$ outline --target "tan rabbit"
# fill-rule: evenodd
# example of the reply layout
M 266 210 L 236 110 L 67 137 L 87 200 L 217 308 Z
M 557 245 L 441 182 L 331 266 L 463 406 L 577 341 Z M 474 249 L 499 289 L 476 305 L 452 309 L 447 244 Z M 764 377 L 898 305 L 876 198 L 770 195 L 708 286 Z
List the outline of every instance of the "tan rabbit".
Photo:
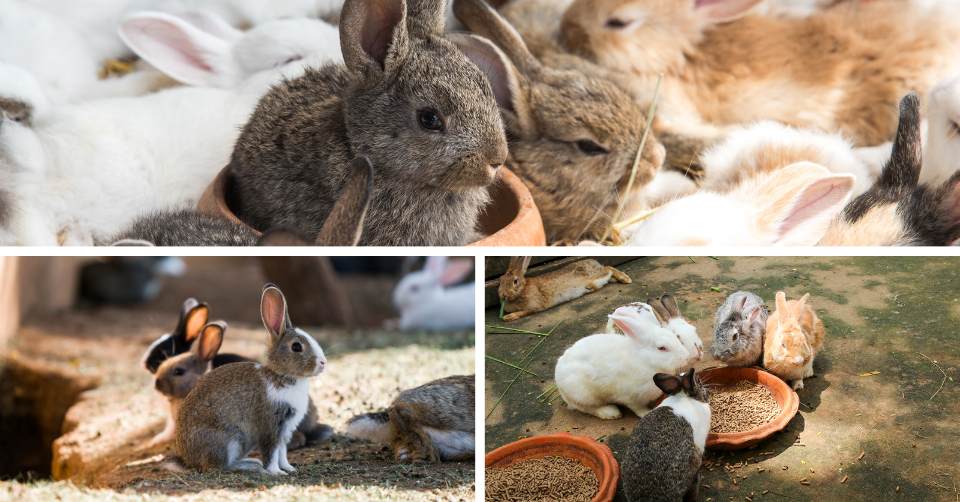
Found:
M 806 294 L 799 300 L 787 301 L 783 291 L 777 291 L 776 296 L 776 310 L 768 318 L 764 343 L 763 366 L 772 373 L 789 382 L 797 390 L 804 388 L 803 379 L 814 376 L 813 362 L 816 355 L 823 345 L 825 334 L 824 326 L 811 306 L 807 304 L 810 294 Z
M 505 81 L 494 83 L 503 116 L 509 142 L 509 165 L 528 186 L 543 218 L 548 242 L 590 240 L 599 239 L 609 227 L 621 196 L 625 191 L 645 126 L 647 110 L 635 102 L 630 95 L 613 82 L 580 70 L 561 70 L 544 65 L 533 56 L 516 30 L 484 0 L 455 0 L 454 11 L 460 21 L 473 32 L 493 42 L 505 72 L 493 72 L 509 76 Z M 630 196 L 638 193 L 656 175 L 663 163 L 666 152 L 651 131 L 646 140 Z
M 322 373 L 327 361 L 320 346 L 311 336 L 291 323 L 287 313 L 287 304 L 282 292 L 274 285 L 268 284 L 263 287 L 261 302 L 261 317 L 270 336 L 266 363 L 242 362 L 230 364 L 214 369 L 202 377 L 183 402 L 178 414 L 176 433 L 176 448 L 184 464 L 202 471 L 214 469 L 253 471 L 274 475 L 288 474 L 297 471 L 287 460 L 287 445 L 294 431 L 308 410 L 309 396 L 309 378 Z M 263 461 L 246 456 L 254 449 L 259 450 Z
M 580 260 L 553 271 L 529 278 L 524 277 L 532 257 L 515 257 L 511 259 L 507 272 L 500 279 L 498 292 L 505 311 L 504 321 L 512 321 L 542 311 L 600 289 L 611 281 L 627 284 L 633 282 L 629 276 L 613 267 L 603 265 L 593 259 Z
M 475 448 L 474 432 L 475 428 L 475 375 L 460 375 L 442 378 L 400 393 L 387 410 L 355 416 L 349 420 L 347 434 L 354 437 L 390 444 L 398 461 L 405 462 L 438 461 L 453 461 L 473 459 Z
M 925 95 L 939 80 L 957 72 L 956 54 L 960 52 L 960 19 L 955 2 L 943 2 L 928 8 L 892 1 L 847 2 L 802 18 L 746 15 L 760 0 L 718 0 L 697 3 L 690 0 L 576 0 L 564 14 L 560 32 L 561 43 L 568 49 L 610 69 L 636 76 L 632 88 L 640 102 L 648 102 L 658 75 L 665 75 L 661 93 L 660 116 L 671 129 L 691 134 L 721 134 L 725 126 L 769 119 L 791 125 L 841 133 L 859 146 L 881 144 L 893 137 L 897 122 L 896 103 L 910 89 Z

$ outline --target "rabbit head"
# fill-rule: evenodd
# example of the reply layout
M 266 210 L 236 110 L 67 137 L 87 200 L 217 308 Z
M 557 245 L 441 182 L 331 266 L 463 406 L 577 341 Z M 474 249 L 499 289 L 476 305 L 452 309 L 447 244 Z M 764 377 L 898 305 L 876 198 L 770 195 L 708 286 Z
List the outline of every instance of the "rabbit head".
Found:
M 0 62 L 0 175 L 43 171 L 46 157 L 39 139 L 32 127 L 51 106 L 39 82 L 27 71 L 17 66 Z
M 544 220 L 548 242 L 599 238 L 609 226 L 620 196 L 626 189 L 646 123 L 646 110 L 614 83 L 593 72 L 561 69 L 545 66 L 532 55 L 518 32 L 484 0 L 457 0 L 453 7 L 460 20 L 472 31 L 496 44 L 497 63 L 503 67 L 508 78 L 493 85 L 504 97 L 501 109 L 510 142 L 510 164 L 530 189 Z M 648 183 L 664 163 L 665 150 L 650 130 L 641 153 L 636 178 L 632 186 L 634 193 Z
M 506 77 L 499 66 L 487 63 L 495 60 L 492 46 L 473 39 L 459 38 L 456 44 L 444 38 L 442 32 L 445 2 L 433 0 L 346 0 L 341 16 L 341 45 L 346 68 L 355 80 L 344 105 L 346 126 L 353 151 L 367 155 L 383 176 L 416 180 L 428 186 L 453 192 L 486 186 L 494 181 L 498 168 L 506 161 L 507 143 L 497 103 L 501 95 L 489 82 L 503 82 Z
M 763 0 L 575 0 L 561 18 L 560 42 L 568 50 L 611 69 L 649 74 L 670 73 L 683 67 L 686 57 L 703 38 L 704 31 L 714 25 L 734 20 L 746 14 Z
M 685 246 L 726 245 L 814 245 L 821 240 L 831 221 L 844 207 L 851 194 L 855 181 L 854 176 L 847 174 L 833 174 L 825 167 L 808 162 L 800 162 L 769 173 L 759 175 L 741 184 L 733 191 L 725 194 L 703 191 L 675 200 L 660 207 L 646 220 L 624 231 L 631 245 L 681 245 Z
M 204 326 L 193 351 L 168 358 L 159 367 L 156 372 L 155 383 L 155 389 L 162 394 L 169 397 L 181 399 L 185 398 L 194 387 L 201 376 L 210 370 L 213 360 L 221 346 L 227 323 L 217 321 Z
M 336 27 L 319 20 L 302 18 L 273 20 L 254 27 L 246 32 L 238 31 L 216 14 L 206 11 L 189 11 L 176 14 L 157 12 L 137 12 L 126 17 L 120 24 L 119 33 L 124 42 L 140 57 L 171 77 L 187 85 L 235 88 L 254 75 L 314 56 L 322 62 L 339 62 L 339 36 Z
M 925 146 L 923 168 L 920 174 L 920 181 L 929 184 L 942 184 L 960 169 L 960 74 L 940 83 L 930 92 L 927 110 L 927 142 Z
M 675 300 L 672 295 L 666 294 L 657 299 L 648 299 L 648 303 L 663 321 L 664 325 L 674 333 L 687 350 L 690 355 L 686 366 L 691 366 L 702 359 L 703 351 L 703 344 L 693 325 L 683 317 Z
M 695 370 L 692 368 L 680 375 L 676 375 L 664 373 L 658 373 L 654 375 L 654 384 L 667 396 L 687 397 L 703 403 L 708 403 L 709 397 L 709 393 L 707 389 L 696 375 Z
M 678 366 L 682 366 L 691 359 L 691 353 L 683 344 L 675 333 L 663 326 L 662 321 L 652 319 L 642 310 L 638 310 L 629 306 L 617 308 L 609 317 L 617 329 L 640 346 L 665 356 L 665 358 L 676 362 Z
M 405 311 L 417 305 L 424 305 L 442 293 L 444 288 L 458 283 L 467 277 L 473 269 L 473 263 L 471 259 L 450 259 L 446 257 L 432 256 L 427 258 L 425 266 L 423 270 L 411 273 L 402 278 L 396 287 L 393 294 L 394 305 L 401 311 Z
M 766 350 L 765 359 L 769 358 L 772 363 L 780 367 L 787 367 L 798 368 L 804 366 L 814 354 L 803 331 L 800 318 L 810 294 L 805 294 L 801 299 L 792 305 L 788 305 L 784 292 L 780 291 L 776 293 L 777 322 L 775 326 L 768 326 L 766 336 L 772 336 L 771 342 Z
M 282 375 L 297 377 L 309 377 L 318 375 L 324 370 L 326 363 L 324 352 L 316 340 L 303 330 L 293 325 L 289 317 L 286 300 L 280 289 L 275 285 L 268 283 L 263 287 L 261 299 L 261 319 L 270 336 L 267 358 L 267 367 Z
M 762 341 L 766 326 L 765 306 L 756 306 L 751 309 L 747 308 L 748 295 L 742 295 L 740 299 L 729 314 L 723 319 L 718 318 L 715 328 L 715 339 L 712 349 L 713 357 L 723 361 L 727 361 L 739 354 L 744 354 L 751 345 Z
M 533 257 L 525 256 L 523 257 L 511 257 L 507 270 L 499 281 L 498 292 L 499 298 L 503 301 L 514 301 L 520 298 L 526 284 L 525 274 Z
M 200 335 L 207 323 L 209 315 L 209 308 L 207 304 L 200 302 L 196 299 L 191 297 L 186 299 L 182 304 L 177 325 L 173 331 L 162 336 L 152 343 L 145 353 L 142 360 L 142 366 L 151 373 L 156 373 L 161 364 L 167 359 L 187 352 L 193 343 Z

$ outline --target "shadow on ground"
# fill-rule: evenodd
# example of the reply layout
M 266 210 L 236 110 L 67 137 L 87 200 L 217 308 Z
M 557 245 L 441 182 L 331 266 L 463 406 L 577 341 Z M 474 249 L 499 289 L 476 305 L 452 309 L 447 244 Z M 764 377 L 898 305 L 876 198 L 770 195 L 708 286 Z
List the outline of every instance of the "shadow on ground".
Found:
M 521 366 L 529 354 L 528 375 L 490 358 L 486 360 L 487 451 L 522 437 L 563 431 L 590 436 L 607 443 L 619 457 L 638 418 L 628 412 L 620 420 L 604 421 L 566 409 L 559 397 L 547 404 L 539 396 L 552 387 L 555 361 L 577 339 L 603 330 L 607 315 L 620 305 L 668 292 L 679 297 L 681 310 L 696 326 L 708 352 L 698 369 L 721 365 L 710 356 L 714 312 L 728 294 L 741 289 L 752 290 L 771 302 L 777 289 L 795 298 L 807 291 L 827 330 L 826 346 L 814 364 L 817 374 L 800 393 L 800 411 L 786 430 L 751 450 L 735 452 L 707 452 L 701 500 L 783 499 L 788 500 L 960 500 L 960 392 L 956 381 L 960 376 L 960 258 L 867 257 L 841 258 L 822 257 L 714 258 L 661 257 L 641 258 L 618 267 L 632 275 L 633 285 L 612 284 L 599 291 L 550 310 L 509 324 L 513 328 L 544 332 L 557 327 L 549 338 L 520 334 L 496 334 L 491 325 L 504 326 L 495 307 L 486 310 L 486 355 Z

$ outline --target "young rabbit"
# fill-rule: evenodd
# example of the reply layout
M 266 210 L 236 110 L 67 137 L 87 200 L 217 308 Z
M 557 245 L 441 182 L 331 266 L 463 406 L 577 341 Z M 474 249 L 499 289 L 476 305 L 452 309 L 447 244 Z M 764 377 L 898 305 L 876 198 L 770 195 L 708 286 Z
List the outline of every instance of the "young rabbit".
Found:
M 475 426 L 475 375 L 458 375 L 439 379 L 400 393 L 387 410 L 355 416 L 348 421 L 346 433 L 350 436 L 391 445 L 398 462 L 432 462 L 473 460 L 475 448 L 474 432 Z
M 295 62 L 258 73 L 236 89 L 180 87 L 138 98 L 117 98 L 49 108 L 37 83 L 0 62 L 0 102 L 10 95 L 27 104 L 29 121 L 5 122 L 0 131 L 0 177 L 11 176 L 13 199 L 7 224 L 19 244 L 33 245 L 66 244 L 90 244 L 108 239 L 131 224 L 138 215 L 175 208 L 194 206 L 207 185 L 227 162 L 240 128 L 260 97 L 273 81 L 302 72 L 304 66 L 320 56 L 305 57 L 296 49 L 287 53 Z M 158 52 L 154 59 L 166 56 L 174 64 L 212 69 L 207 60 L 231 51 L 232 44 L 201 32 L 185 21 L 171 25 L 166 17 L 144 34 L 158 36 L 150 46 Z M 297 48 L 299 32 L 290 32 L 291 40 L 275 39 L 279 49 L 287 42 Z
M 215 469 L 255 471 L 276 476 L 297 471 L 287 460 L 287 445 L 294 431 L 307 412 L 309 400 L 309 378 L 322 372 L 326 364 L 324 353 L 317 342 L 308 334 L 292 324 L 287 314 L 286 301 L 281 291 L 274 285 L 268 284 L 263 287 L 261 303 L 261 317 L 270 336 L 265 364 L 246 362 L 230 364 L 214 369 L 202 377 L 183 402 L 178 413 L 176 433 L 176 448 L 185 465 L 205 471 Z M 263 461 L 246 457 L 254 448 L 260 451 Z
M 728 296 L 716 313 L 714 325 L 714 343 L 712 349 L 713 356 L 730 366 L 748 367 L 758 364 L 762 356 L 764 335 L 769 312 L 762 299 L 752 292 L 738 291 Z
M 561 39 L 565 47 L 612 70 L 634 75 L 633 91 L 642 102 L 649 102 L 658 75 L 664 75 L 660 96 L 660 118 L 670 130 L 720 134 L 726 126 L 768 120 L 842 134 L 858 146 L 878 145 L 892 138 L 896 127 L 895 104 L 904 93 L 912 89 L 925 95 L 938 80 L 957 72 L 956 54 L 960 51 L 960 29 L 955 2 L 945 2 L 926 8 L 890 1 L 850 2 L 804 17 L 745 15 L 762 0 L 576 0 L 565 13 L 561 28 Z
M 749 178 L 728 193 L 701 191 L 665 204 L 657 209 L 649 218 L 623 230 L 628 245 L 646 246 L 764 245 L 814 245 L 822 239 L 833 219 L 849 200 L 854 183 L 854 176 L 847 174 L 833 174 L 827 168 L 808 162 L 800 162 L 777 170 Z
M 499 280 L 498 294 L 507 314 L 502 318 L 509 322 L 542 311 L 600 289 L 611 281 L 627 284 L 632 282 L 628 275 L 612 267 L 603 265 L 592 259 L 579 260 L 563 267 L 534 277 L 524 277 L 532 257 L 513 257 L 506 272 Z
M 373 195 L 360 243 L 367 245 L 461 245 L 473 240 L 480 209 L 489 201 L 487 190 L 507 156 L 507 146 L 496 98 L 501 98 L 502 67 L 485 63 L 494 59 L 495 48 L 467 36 L 442 37 L 445 2 L 434 0 L 346 0 L 340 19 L 341 46 L 345 65 L 329 65 L 277 86 L 264 96 L 239 137 L 229 165 L 235 180 L 235 200 L 238 217 L 255 228 L 285 227 L 311 237 L 318 233 L 342 187 L 350 161 L 358 155 L 366 155 L 377 168 Z
M 768 318 L 764 342 L 763 365 L 770 372 L 789 382 L 795 390 L 803 389 L 803 379 L 814 376 L 813 362 L 816 354 L 823 346 L 825 334 L 823 325 L 811 306 L 806 303 L 810 294 L 805 294 L 801 299 L 788 302 L 783 291 L 778 291 L 776 295 L 776 309 Z
M 948 181 L 960 168 L 960 74 L 938 84 L 931 93 L 926 110 L 927 132 L 923 155 L 923 168 L 920 172 L 919 182 L 932 186 L 939 186 Z
M 195 210 L 185 209 L 158 212 L 139 218 L 126 230 L 106 241 L 115 245 L 197 246 L 310 245 L 302 236 L 284 229 L 272 229 L 259 236 L 250 228 L 222 217 L 205 214 Z M 355 246 L 360 241 L 361 233 L 372 194 L 373 169 L 366 158 L 358 157 L 352 161 L 349 176 L 331 212 L 312 244 L 319 246 Z
M 673 297 L 669 295 L 664 295 L 659 298 L 648 299 L 646 303 L 635 302 L 618 308 L 613 313 L 619 318 L 626 316 L 634 316 L 641 322 L 650 323 L 654 320 L 661 326 L 673 332 L 687 351 L 688 356 L 682 367 L 688 369 L 701 360 L 703 352 L 702 343 L 694 327 L 681 315 Z M 609 316 L 606 328 L 607 333 L 620 333 L 614 320 L 614 316 Z
M 659 373 L 653 376 L 654 383 L 667 396 L 659 406 L 641 418 L 633 431 L 621 462 L 621 473 L 625 498 L 630 501 L 698 501 L 700 470 L 711 420 L 711 412 L 707 390 L 691 369 L 681 375 Z
M 161 336 L 151 344 L 145 352 L 141 360 L 141 365 L 151 373 L 155 373 L 163 361 L 171 357 L 187 352 L 195 341 L 200 335 L 209 318 L 209 306 L 191 297 L 184 300 L 180 312 L 178 321 L 174 330 Z
M 610 226 L 621 197 L 633 198 L 641 193 L 663 164 L 666 151 L 651 131 L 646 138 L 631 193 L 625 193 L 646 122 L 646 111 L 618 86 L 594 72 L 576 69 L 560 69 L 543 64 L 533 56 L 517 31 L 484 0 L 455 0 L 454 12 L 469 29 L 497 44 L 496 61 L 506 72 L 507 78 L 493 86 L 506 97 L 501 110 L 510 143 L 508 164 L 530 190 L 543 219 L 548 242 L 575 242 L 585 239 L 599 239 Z
M 404 330 L 450 330 L 474 328 L 474 282 L 456 285 L 473 272 L 473 259 L 449 259 L 445 257 L 432 256 L 427 258 L 425 268 L 421 271 L 411 273 L 402 278 L 395 288 L 393 294 L 393 302 L 400 314 L 400 328 Z
M 616 419 L 621 417 L 621 412 L 617 405 L 625 406 L 641 417 L 648 411 L 649 404 L 661 395 L 653 381 L 653 376 L 658 373 L 677 374 L 691 357 L 675 333 L 662 326 L 660 320 L 616 310 L 610 317 L 623 335 L 607 333 L 590 335 L 577 341 L 560 356 L 555 367 L 555 383 L 561 396 L 569 408 L 596 416 L 602 419 Z
M 900 121 L 891 156 L 885 165 L 880 176 L 869 190 L 851 201 L 831 223 L 819 245 L 858 245 L 862 246 L 893 245 L 950 245 L 960 239 L 960 174 L 955 173 L 940 185 L 920 184 L 921 174 L 926 167 L 922 158 L 920 104 L 917 96 L 911 94 L 903 98 L 900 107 Z M 947 132 L 946 138 L 936 131 L 931 121 L 930 145 L 957 139 L 949 137 L 956 132 Z

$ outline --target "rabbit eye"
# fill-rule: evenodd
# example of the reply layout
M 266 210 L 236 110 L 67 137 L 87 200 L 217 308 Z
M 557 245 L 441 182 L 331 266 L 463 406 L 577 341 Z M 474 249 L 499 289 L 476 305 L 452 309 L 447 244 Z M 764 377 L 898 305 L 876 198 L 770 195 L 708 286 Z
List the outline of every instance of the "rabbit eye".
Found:
M 294 342 L 291 346 L 291 350 L 298 353 L 302 352 L 303 348 L 301 343 L 297 342 Z
M 185 370 L 182 368 L 175 368 L 173 372 L 174 376 L 181 376 L 185 374 Z
M 618 18 L 611 18 L 606 21 L 605 26 L 608 28 L 617 29 L 621 29 L 627 27 L 630 23 L 629 21 Z
M 591 140 L 584 139 L 582 140 L 578 140 L 576 143 L 577 148 L 583 153 L 587 155 L 593 156 L 598 155 L 604 155 L 610 152 L 595 142 Z
M 736 341 L 737 340 L 739 335 L 737 334 L 739 333 L 734 333 L 732 337 L 732 340 Z
M 519 283 L 519 279 L 515 278 L 513 280 L 514 285 L 518 285 Z
M 667 350 L 665 346 L 659 346 L 658 349 L 659 351 L 666 352 Z
M 436 110 L 429 108 L 419 109 L 417 113 L 419 123 L 422 128 L 427 130 L 440 132 L 444 131 L 444 124 L 443 119 L 440 114 Z

